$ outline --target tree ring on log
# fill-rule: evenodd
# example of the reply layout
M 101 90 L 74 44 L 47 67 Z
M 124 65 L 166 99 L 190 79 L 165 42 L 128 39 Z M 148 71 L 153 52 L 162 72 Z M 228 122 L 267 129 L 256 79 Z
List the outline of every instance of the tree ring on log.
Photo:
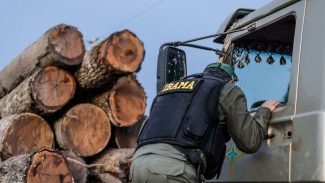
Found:
M 144 57 L 144 49 L 143 44 L 139 38 L 134 34 L 127 30 L 123 30 L 125 31 L 118 32 L 111 35 L 108 41 L 104 43 L 101 47 L 101 52 L 105 53 L 106 57 L 106 59 L 111 66 L 115 69 L 119 71 L 126 72 L 134 72 L 138 70 Z
M 54 140 L 54 135 L 50 127 L 43 118 L 37 115 L 30 113 L 23 113 L 14 118 L 13 117 L 13 121 L 4 133 L 3 137 L 2 145 L 3 143 L 2 155 L 4 159 L 14 156 L 22 154 L 26 154 L 34 152 L 39 150 L 42 148 L 52 148 Z
M 44 149 L 34 155 L 30 166 L 28 170 L 27 171 L 27 183 L 45 182 L 48 183 L 72 183 L 74 182 L 67 162 L 63 156 L 59 153 L 55 151 Z
M 63 142 L 69 150 L 70 149 L 78 155 L 85 157 L 91 156 L 96 154 L 105 148 L 108 143 L 111 136 L 111 128 L 109 119 L 106 113 L 100 108 L 94 105 L 90 104 L 79 104 L 70 109 L 67 113 L 64 118 L 61 126 Z
M 121 126 L 130 126 L 136 123 L 142 118 L 145 111 L 146 103 L 146 99 L 144 91 L 140 84 L 139 84 L 135 78 L 135 75 L 132 74 L 130 75 L 119 78 L 117 82 L 114 85 L 110 93 L 109 98 L 110 111 L 109 113 L 112 121 L 114 125 Z
M 70 101 L 73 97 L 75 92 L 76 84 L 74 79 L 72 75 L 67 72 L 63 70 L 53 66 L 49 66 L 40 71 L 35 78 L 32 85 L 32 94 L 33 98 L 37 104 L 46 111 L 53 112 L 57 111 Z
M 80 58 L 81 60 L 84 55 L 84 43 L 82 38 L 82 34 L 74 27 L 65 25 L 66 24 L 61 24 L 51 29 L 49 40 L 51 45 L 54 49 L 63 59 L 61 60 L 60 61 L 68 65 L 72 65 L 79 64 L 80 62 Z

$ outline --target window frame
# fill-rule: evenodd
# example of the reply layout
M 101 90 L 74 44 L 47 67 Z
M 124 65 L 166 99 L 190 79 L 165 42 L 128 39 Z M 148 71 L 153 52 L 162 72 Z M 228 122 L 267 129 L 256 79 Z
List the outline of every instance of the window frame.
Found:
M 274 123 L 289 120 L 291 120 L 295 113 L 296 109 L 298 77 L 299 69 L 299 62 L 301 42 L 302 27 L 299 27 L 303 24 L 302 21 L 303 21 L 302 16 L 297 16 L 294 11 L 289 12 L 284 10 L 281 10 L 269 16 L 265 17 L 244 27 L 251 27 L 254 23 L 256 28 L 252 31 L 247 31 L 234 33 L 227 36 L 229 42 L 224 44 L 231 45 L 238 40 L 248 35 L 253 33 L 258 30 L 262 29 L 283 19 L 289 16 L 294 16 L 296 21 L 294 36 L 293 48 L 292 55 L 292 62 L 290 74 L 290 84 L 287 105 L 279 107 L 273 112 L 272 117 L 272 122 Z M 230 63 L 231 59 L 226 61 Z

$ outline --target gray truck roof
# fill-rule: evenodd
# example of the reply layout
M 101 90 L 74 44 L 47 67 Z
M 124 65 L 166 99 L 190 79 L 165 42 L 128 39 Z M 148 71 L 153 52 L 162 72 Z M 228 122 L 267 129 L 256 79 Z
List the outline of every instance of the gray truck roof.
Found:
M 302 0 L 273 0 L 273 1 L 269 3 L 255 11 L 251 9 L 239 9 L 235 11 L 232 15 L 225 19 L 225 20 L 219 28 L 217 32 L 218 33 L 222 33 L 229 29 L 232 24 L 236 21 L 238 21 L 234 29 L 238 29 L 247 25 L 255 21 L 273 13 L 274 12 L 284 8 L 296 2 Z M 219 36 L 214 39 L 214 42 L 223 44 L 223 40 L 225 37 L 225 35 L 221 35 L 223 36 Z

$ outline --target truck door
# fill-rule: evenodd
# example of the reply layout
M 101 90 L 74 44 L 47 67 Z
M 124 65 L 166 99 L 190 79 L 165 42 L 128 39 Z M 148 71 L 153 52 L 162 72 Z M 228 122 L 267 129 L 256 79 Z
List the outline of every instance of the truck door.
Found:
M 271 8 L 269 15 L 265 14 L 268 9 L 267 7 L 252 13 L 238 22 L 236 27 L 256 27 L 245 32 L 241 32 L 228 35 L 226 41 L 230 45 L 227 52 L 227 56 L 224 61 L 230 63 L 234 66 L 239 79 L 237 83 L 246 95 L 248 108 L 250 108 L 252 115 L 261 101 L 269 99 L 276 99 L 284 105 L 276 109 L 273 113 L 271 122 L 268 131 L 269 139 L 264 141 L 257 153 L 251 154 L 246 154 L 238 150 L 231 140 L 227 145 L 226 157 L 220 178 L 216 181 L 227 182 L 290 182 L 291 153 L 293 126 L 293 121 L 296 111 L 298 79 L 300 47 L 305 6 L 305 1 L 299 1 L 284 8 Z M 214 182 L 217 180 L 210 180 Z

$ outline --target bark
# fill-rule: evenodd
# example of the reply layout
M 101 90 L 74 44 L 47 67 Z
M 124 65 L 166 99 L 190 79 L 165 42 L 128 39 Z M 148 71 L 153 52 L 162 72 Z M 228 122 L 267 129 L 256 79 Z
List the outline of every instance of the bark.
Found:
M 137 80 L 135 74 L 131 74 L 120 78 L 118 80 L 110 90 L 102 93 L 96 96 L 92 99 L 92 103 L 102 108 L 108 115 L 113 125 L 118 126 L 131 126 L 138 122 L 143 116 L 145 111 L 146 105 L 146 98 L 144 90 Z
M 143 117 L 139 122 L 132 126 L 126 127 L 116 127 L 115 130 L 115 141 L 119 149 L 120 148 L 136 148 L 138 135 L 142 126 L 145 117 Z
M 85 183 L 87 182 L 88 172 L 89 174 L 86 163 L 82 158 L 77 156 L 77 155 L 70 151 L 63 151 L 65 152 L 61 152 L 67 160 L 68 162 L 69 168 L 73 176 L 74 180 L 75 183 Z
M 4 118 L 0 120 L 0 151 L 2 160 L 18 155 L 31 153 L 41 149 L 42 147 L 52 148 L 54 144 L 54 136 L 52 131 L 50 127 L 44 119 L 37 115 L 30 113 L 25 113 L 21 114 L 17 114 Z
M 92 156 L 98 153 L 103 150 L 108 143 L 111 136 L 111 129 L 110 122 L 106 114 L 103 110 L 96 106 L 91 104 L 79 104 L 70 109 L 65 115 L 54 123 L 55 133 L 58 144 L 61 148 L 67 150 L 71 150 L 79 156 L 84 157 Z
M 64 157 L 58 152 L 46 149 L 43 149 L 38 152 L 34 154 L 27 154 L 23 155 L 15 156 L 3 162 L 0 166 L 0 177 L 1 183 L 39 183 L 43 182 L 50 183 L 73 183 L 73 179 L 71 174 L 67 163 Z
M 18 183 L 24 183 L 26 182 L 25 175 L 26 177 L 26 172 L 30 165 L 30 155 L 26 154 L 22 155 L 15 156 L 2 162 L 2 164 L 0 164 L 0 182 L 3 183 L 13 183 L 11 182 Z
M 41 37 L 22 52 L 22 53 L 12 60 L 10 64 L 5 67 L 0 73 L 0 98 L 4 96 L 17 86 L 19 83 L 36 71 L 40 67 L 52 66 L 73 65 L 79 65 L 83 58 L 85 52 L 85 48 L 83 40 L 82 35 L 76 28 L 68 25 L 60 24 L 50 29 L 45 33 Z
M 55 112 L 60 109 L 72 99 L 74 95 L 76 86 L 73 77 L 67 72 L 54 66 L 50 66 L 43 69 L 36 71 L 34 74 L 27 78 L 19 85 L 7 95 L 0 100 L 0 107 L 1 109 L 0 114 L 2 118 L 9 115 L 22 113 L 27 112 L 46 114 Z
M 106 152 L 102 154 L 99 158 L 93 161 L 90 165 L 90 174 L 98 179 L 103 181 L 104 183 L 106 179 L 113 179 L 114 181 L 114 177 L 118 178 L 121 182 L 127 182 L 129 176 L 131 161 L 132 163 L 132 158 L 134 153 L 134 149 L 128 149 L 124 148 L 122 149 L 110 149 Z M 118 182 L 117 179 L 116 182 Z
M 133 33 L 128 30 L 124 30 L 119 32 L 114 33 L 97 45 L 92 48 L 86 53 L 83 61 L 80 67 L 76 73 L 75 72 L 75 77 L 77 81 L 82 88 L 98 88 L 110 81 L 114 80 L 116 76 L 127 73 L 131 73 L 139 70 L 144 57 L 144 49 L 143 44 L 139 38 Z
M 102 173 L 104 174 L 100 174 L 89 176 L 88 183 L 124 183 L 121 180 L 114 176 L 108 173 Z

